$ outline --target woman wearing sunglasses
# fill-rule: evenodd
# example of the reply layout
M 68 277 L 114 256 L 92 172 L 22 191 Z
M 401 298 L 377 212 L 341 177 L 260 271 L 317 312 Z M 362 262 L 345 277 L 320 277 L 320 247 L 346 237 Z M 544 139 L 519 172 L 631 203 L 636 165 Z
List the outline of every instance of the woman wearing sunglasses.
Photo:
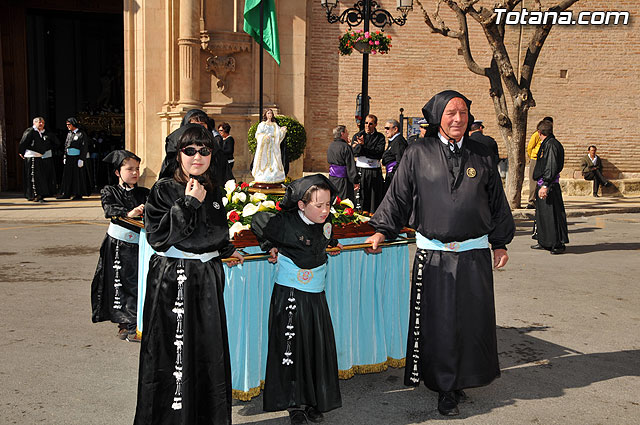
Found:
M 219 147 L 215 144 L 211 132 L 199 125 L 191 125 L 180 138 L 173 176 L 160 179 L 152 188 L 145 209 L 145 226 L 148 242 L 156 252 L 150 259 L 144 308 L 136 416 L 134 424 L 193 424 L 198 423 L 231 424 L 231 373 L 223 292 L 225 276 L 221 259 L 230 256 L 238 259 L 229 266 L 242 263 L 243 258 L 229 241 L 226 213 L 222 203 L 222 192 L 211 162 L 219 157 Z

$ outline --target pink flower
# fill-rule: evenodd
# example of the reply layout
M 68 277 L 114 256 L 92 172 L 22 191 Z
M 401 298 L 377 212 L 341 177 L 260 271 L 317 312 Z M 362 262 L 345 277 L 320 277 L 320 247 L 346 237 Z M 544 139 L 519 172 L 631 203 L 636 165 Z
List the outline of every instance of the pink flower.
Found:
M 377 52 L 378 51 L 373 50 L 371 53 L 375 55 Z
M 374 45 L 374 42 L 373 41 L 369 41 L 370 46 L 371 45 Z
M 357 33 L 361 33 L 362 31 L 363 30 L 359 29 L 355 31 Z
M 380 43 L 377 39 L 375 42 L 375 45 L 379 45 Z
M 369 38 L 370 37 L 370 33 L 369 32 L 365 32 L 364 34 L 366 38 Z

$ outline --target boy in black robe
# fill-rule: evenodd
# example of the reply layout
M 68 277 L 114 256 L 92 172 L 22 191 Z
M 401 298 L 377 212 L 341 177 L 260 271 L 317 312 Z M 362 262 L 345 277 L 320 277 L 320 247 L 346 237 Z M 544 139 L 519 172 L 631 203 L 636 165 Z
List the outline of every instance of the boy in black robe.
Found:
M 307 419 L 316 423 L 323 420 L 323 413 L 342 406 L 338 377 L 337 355 L 333 328 L 324 290 L 326 278 L 327 246 L 343 248 L 332 236 L 332 229 L 330 209 L 335 199 L 335 189 L 325 176 L 317 174 L 294 181 L 289 185 L 281 204 L 282 210 L 279 214 L 259 213 L 254 215 L 251 227 L 265 251 L 269 249 L 274 263 L 277 253 L 278 271 L 270 304 L 268 353 L 264 392 L 264 411 L 275 411 L 289 409 L 291 424 L 307 424 Z
M 101 191 L 102 206 L 105 212 L 105 217 L 112 220 L 100 250 L 100 256 L 91 287 L 92 319 L 93 323 L 109 320 L 120 325 L 118 335 L 121 340 L 138 341 L 136 330 L 138 289 L 138 243 L 140 227 L 118 219 L 125 217 L 135 219 L 141 218 L 150 189 L 138 186 L 140 158 L 127 150 L 116 150 L 107 155 L 103 161 L 112 165 L 119 180 L 119 185 L 105 186 Z
M 348 131 L 345 126 L 339 125 L 333 131 L 334 140 L 329 146 L 327 153 L 327 160 L 330 166 L 329 175 L 329 179 L 337 190 L 337 196 L 343 199 L 348 199 L 355 202 L 355 191 L 360 189 L 359 181 L 360 179 L 355 163 L 352 149 L 348 142 Z
M 377 232 L 366 241 L 373 244 L 369 252 L 379 252 L 378 244 L 386 239 L 394 239 L 405 224 L 416 230 L 417 248 L 413 269 L 410 317 L 405 373 L 405 385 L 417 386 L 422 379 L 428 388 L 439 393 L 438 411 L 447 416 L 459 414 L 458 403 L 467 397 L 462 389 L 487 385 L 500 374 L 497 349 L 492 267 L 502 268 L 508 260 L 506 246 L 513 238 L 515 225 L 491 151 L 481 144 L 464 137 L 472 120 L 469 110 L 471 102 L 458 92 L 447 90 L 436 95 L 423 107 L 423 114 L 429 123 L 427 136 L 408 146 L 385 198 L 370 222 Z M 490 247 L 494 252 L 493 265 L 491 260 Z
M 25 130 L 19 144 L 18 150 L 19 156 L 25 160 L 24 169 L 24 176 L 25 196 L 28 201 L 44 202 L 44 198 L 54 195 L 56 191 L 56 181 L 55 172 L 51 160 L 53 147 L 49 136 L 45 131 L 44 127 L 45 123 L 44 118 L 40 117 L 33 118 L 33 126 Z
M 536 236 L 538 243 L 530 248 L 535 249 L 544 249 L 549 250 L 551 254 L 562 254 L 566 248 L 565 244 L 569 242 L 566 215 L 559 180 L 559 176 L 564 164 L 564 150 L 561 144 L 553 135 L 553 123 L 547 120 L 543 120 L 538 124 L 537 129 L 542 141 L 533 173 L 533 179 L 537 181 L 536 196 Z

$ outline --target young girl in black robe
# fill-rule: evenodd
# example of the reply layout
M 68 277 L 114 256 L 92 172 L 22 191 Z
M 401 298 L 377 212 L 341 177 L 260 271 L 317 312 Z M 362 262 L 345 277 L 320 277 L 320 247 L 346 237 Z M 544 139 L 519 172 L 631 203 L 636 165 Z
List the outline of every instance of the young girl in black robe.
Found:
M 271 300 L 269 318 L 269 335 L 263 409 L 268 412 L 289 409 L 291 424 L 307 424 L 307 419 L 317 423 L 323 420 L 323 413 L 342 406 L 338 377 L 337 355 L 333 328 L 324 290 L 325 286 L 327 255 L 325 250 L 329 246 L 343 248 L 333 237 L 330 210 L 336 195 L 336 189 L 324 175 L 317 174 L 297 180 L 290 184 L 281 203 L 282 210 L 279 214 L 257 213 L 252 220 L 252 228 L 261 243 L 262 248 L 270 251 L 274 263 L 278 254 L 279 269 Z
M 221 258 L 232 256 L 238 259 L 230 267 L 244 260 L 230 242 L 226 214 L 222 201 L 222 192 L 210 162 L 219 149 L 211 133 L 205 127 L 195 124 L 186 124 L 191 127 L 184 130 L 179 140 L 177 158 L 170 164 L 172 177 L 160 178 L 152 188 L 145 209 L 145 229 L 148 242 L 156 252 L 150 259 L 144 306 L 136 414 L 134 424 L 190 425 L 195 424 L 231 424 L 231 376 L 226 317 L 223 295 L 225 279 Z
M 119 324 L 118 338 L 138 341 L 136 330 L 137 313 L 138 251 L 139 227 L 120 220 L 119 217 L 138 218 L 142 216 L 149 189 L 137 186 L 139 175 L 140 158 L 127 150 L 115 150 L 105 157 L 104 161 L 113 165 L 120 184 L 104 187 L 101 192 L 102 206 L 105 212 L 105 217 L 112 219 L 100 250 L 100 256 L 91 287 L 92 319 L 93 323 L 108 320 Z

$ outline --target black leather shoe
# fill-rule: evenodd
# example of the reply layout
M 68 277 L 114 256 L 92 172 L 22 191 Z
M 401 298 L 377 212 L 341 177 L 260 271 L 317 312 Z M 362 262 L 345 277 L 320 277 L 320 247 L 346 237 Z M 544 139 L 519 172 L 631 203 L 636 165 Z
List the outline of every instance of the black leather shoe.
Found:
M 64 195 L 60 195 L 55 198 L 61 200 L 67 199 L 70 199 L 70 196 Z
M 547 249 L 545 248 L 538 243 L 539 244 L 532 245 L 530 248 L 532 249 L 539 250 L 543 250 Z
M 459 403 L 468 401 L 469 398 L 467 394 L 462 390 L 455 390 L 454 393 L 458 402 Z
M 530 204 L 526 206 L 526 209 L 534 209 L 536 208 L 535 205 L 530 205 Z
M 566 247 L 565 245 L 561 245 L 551 249 L 550 253 L 554 255 L 556 255 L 564 253 L 566 251 Z
M 459 414 L 458 404 L 455 392 L 440 392 L 438 400 L 438 410 L 441 415 L 446 416 L 454 416 Z
M 305 413 L 308 420 L 312 422 L 317 423 L 323 422 L 324 418 L 323 413 L 316 409 L 315 407 L 311 406 L 307 406 L 305 409 Z
M 599 197 L 599 196 L 596 192 L 595 194 L 594 192 L 593 197 Z
M 72 200 L 81 200 L 83 199 L 81 195 L 77 195 L 73 197 Z
M 289 412 L 291 424 L 294 425 L 301 425 L 308 424 L 306 416 L 304 411 L 302 410 L 293 410 Z

